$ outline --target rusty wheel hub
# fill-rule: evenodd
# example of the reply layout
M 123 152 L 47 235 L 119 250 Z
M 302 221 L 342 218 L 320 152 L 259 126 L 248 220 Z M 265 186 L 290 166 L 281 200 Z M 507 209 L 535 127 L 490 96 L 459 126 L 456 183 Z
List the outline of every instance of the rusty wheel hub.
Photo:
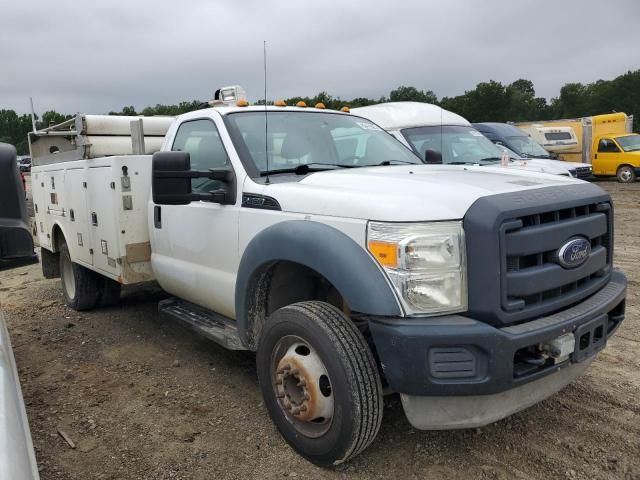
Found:
M 319 425 L 330 423 L 333 414 L 334 404 L 332 388 L 327 371 L 320 358 L 310 346 L 302 342 L 294 342 L 288 348 L 286 352 L 278 361 L 275 372 L 274 388 L 280 404 L 286 413 L 298 422 L 310 422 Z

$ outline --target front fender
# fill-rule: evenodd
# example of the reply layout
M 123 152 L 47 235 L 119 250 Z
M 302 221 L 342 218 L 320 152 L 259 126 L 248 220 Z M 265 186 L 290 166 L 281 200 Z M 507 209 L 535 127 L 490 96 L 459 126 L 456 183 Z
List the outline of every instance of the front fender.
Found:
M 318 222 L 299 220 L 293 220 L 275 224 L 263 230 L 252 239 L 245 250 L 241 260 L 236 281 L 235 297 L 236 317 L 239 334 L 246 345 L 251 344 L 252 319 L 250 313 L 260 271 L 277 261 L 289 261 L 303 265 L 317 272 L 329 281 L 339 292 L 353 311 L 380 316 L 400 316 L 402 312 L 395 294 L 382 271 L 371 256 L 351 238 L 333 227 Z

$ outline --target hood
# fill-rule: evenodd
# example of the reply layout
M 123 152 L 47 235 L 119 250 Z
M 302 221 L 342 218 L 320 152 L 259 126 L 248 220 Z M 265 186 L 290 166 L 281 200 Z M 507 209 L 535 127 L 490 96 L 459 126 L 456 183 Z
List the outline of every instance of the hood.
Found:
M 344 169 L 313 173 L 298 181 L 272 183 L 268 185 L 260 185 L 247 181 L 245 192 L 263 194 L 275 198 L 285 211 L 324 216 L 345 217 L 369 220 L 392 221 L 424 221 L 461 219 L 469 208 L 478 198 L 495 194 L 534 189 L 555 185 L 569 184 L 581 181 L 556 175 L 548 175 L 497 166 L 459 166 L 404 165 L 396 166 Z
M 591 168 L 592 165 L 588 163 L 565 161 L 561 160 L 557 162 L 567 165 L 568 168 L 580 168 L 587 167 Z
M 509 164 L 509 168 L 529 170 L 532 171 L 557 175 L 567 175 L 570 167 L 559 161 L 539 159 L 523 159 L 514 160 Z
M 561 160 L 556 160 L 533 157 L 535 158 L 526 159 L 542 166 L 547 165 L 567 169 L 582 167 L 591 167 L 591 164 L 578 162 L 574 162 Z

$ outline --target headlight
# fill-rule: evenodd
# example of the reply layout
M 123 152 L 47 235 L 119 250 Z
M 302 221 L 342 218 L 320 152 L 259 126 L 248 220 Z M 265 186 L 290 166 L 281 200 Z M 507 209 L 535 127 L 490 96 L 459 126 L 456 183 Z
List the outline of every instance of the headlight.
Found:
M 370 222 L 368 226 L 367 245 L 370 252 L 384 269 L 401 298 L 407 315 L 416 314 L 452 313 L 467 310 L 466 265 L 464 239 L 464 233 L 460 222 L 408 223 L 392 223 Z

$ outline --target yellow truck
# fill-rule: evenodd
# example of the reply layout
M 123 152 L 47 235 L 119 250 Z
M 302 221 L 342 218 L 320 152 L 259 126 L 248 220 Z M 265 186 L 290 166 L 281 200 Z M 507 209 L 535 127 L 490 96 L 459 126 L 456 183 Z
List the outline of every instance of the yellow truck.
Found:
M 555 151 L 560 160 L 584 162 L 592 164 L 593 174 L 597 176 L 616 176 L 620 182 L 629 183 L 634 182 L 640 173 L 640 135 L 632 132 L 633 117 L 621 112 L 574 119 L 516 123 L 514 125 L 526 132 L 535 140 L 549 150 Z M 563 135 L 559 132 L 569 132 Z

